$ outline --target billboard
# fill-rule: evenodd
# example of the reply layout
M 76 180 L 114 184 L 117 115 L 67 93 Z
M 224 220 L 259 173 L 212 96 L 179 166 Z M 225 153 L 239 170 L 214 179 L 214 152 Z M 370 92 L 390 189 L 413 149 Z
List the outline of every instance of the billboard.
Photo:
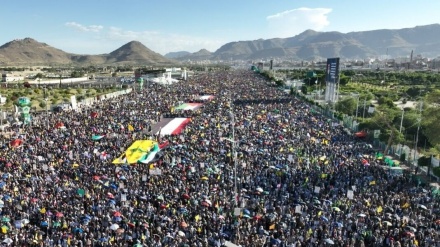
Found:
M 326 84 L 325 99 L 326 101 L 335 102 L 337 101 L 337 86 L 339 82 L 339 58 L 328 58 L 327 60 L 326 73 L 325 80 Z
M 328 58 L 327 61 L 326 78 L 326 82 L 338 83 L 339 75 L 339 58 Z

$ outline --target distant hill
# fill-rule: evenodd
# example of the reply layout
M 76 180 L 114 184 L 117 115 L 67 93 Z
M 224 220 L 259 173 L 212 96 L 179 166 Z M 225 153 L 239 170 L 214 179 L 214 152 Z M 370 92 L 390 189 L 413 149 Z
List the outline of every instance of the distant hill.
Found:
M 0 47 L 0 65 L 4 66 L 7 65 L 23 66 L 32 65 L 93 65 L 116 64 L 147 65 L 170 65 L 178 63 L 174 60 L 169 59 L 147 48 L 141 43 L 137 41 L 132 41 L 122 46 L 116 50 L 108 54 L 94 55 L 87 55 L 71 54 L 37 41 L 31 38 L 24 38 L 26 39 L 15 40 L 7 43 Z
M 38 65 L 91 65 L 110 64 L 153 65 L 175 65 L 179 61 L 228 60 L 250 60 L 269 59 L 273 58 L 295 60 L 310 60 L 323 59 L 331 57 L 340 57 L 344 59 L 359 59 L 372 58 L 387 54 L 393 57 L 409 56 L 413 49 L 415 55 L 420 54 L 425 57 L 438 57 L 440 53 L 440 23 L 422 26 L 393 30 L 385 29 L 368 31 L 344 33 L 336 32 L 319 32 L 311 30 L 307 30 L 293 37 L 285 38 L 262 39 L 249 41 L 239 41 L 226 43 L 213 53 L 205 49 L 192 53 L 182 51 L 169 53 L 163 56 L 151 50 L 138 41 L 132 41 L 107 54 L 95 55 L 87 55 L 71 54 L 29 38 L 8 42 L 0 47 L 0 66 L 11 65 L 19 66 Z
M 164 55 L 164 57 L 171 59 L 174 59 L 183 57 L 191 54 L 190 52 L 186 51 L 180 51 L 176 52 L 170 52 Z
M 347 59 L 361 59 L 375 57 L 388 54 L 393 57 L 409 56 L 413 49 L 415 54 L 420 54 L 426 57 L 436 57 L 440 55 L 440 24 L 433 24 L 431 25 L 419 26 L 412 28 L 408 28 L 392 30 L 387 29 L 357 32 L 344 33 L 336 32 L 319 32 L 311 30 L 307 30 L 295 36 L 287 38 L 259 39 L 260 40 L 229 42 L 223 45 L 217 50 L 209 55 L 204 56 L 203 59 L 218 60 L 248 60 L 277 58 L 282 59 L 306 60 L 321 59 L 332 57 L 339 57 Z M 191 57 L 197 53 L 175 58 L 180 61 L 191 59 L 195 60 L 197 57 Z

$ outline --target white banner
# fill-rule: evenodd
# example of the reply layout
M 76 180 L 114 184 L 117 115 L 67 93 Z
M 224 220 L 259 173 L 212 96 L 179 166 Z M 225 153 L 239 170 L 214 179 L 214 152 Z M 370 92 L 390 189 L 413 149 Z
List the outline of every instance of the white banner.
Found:
M 431 158 L 431 163 L 432 167 L 438 167 L 440 162 L 440 160 L 436 158 L 433 156 Z

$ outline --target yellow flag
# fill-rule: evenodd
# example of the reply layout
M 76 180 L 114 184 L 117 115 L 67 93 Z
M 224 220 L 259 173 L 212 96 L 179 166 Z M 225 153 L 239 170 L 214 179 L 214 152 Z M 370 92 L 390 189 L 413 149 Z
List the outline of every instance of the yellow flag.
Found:
M 195 217 L 195 221 L 198 222 L 200 219 L 200 215 L 196 215 Z
M 67 240 L 67 245 L 68 245 L 72 244 L 70 242 L 70 236 Z
M 269 230 L 274 230 L 276 225 L 274 224 L 273 224 L 269 226 Z
M 130 124 L 128 124 L 128 130 L 130 131 L 134 131 L 134 127 Z
M 378 206 L 380 207 L 377 207 L 376 211 L 378 212 L 376 213 L 381 213 L 383 210 L 382 206 Z
M 46 209 L 45 208 L 41 208 L 43 209 L 40 209 L 40 213 L 45 214 L 46 213 Z
M 321 178 L 326 178 L 327 176 L 327 174 L 323 173 L 321 174 Z
M 368 184 L 371 185 L 376 185 L 376 181 L 372 181 Z
M 410 205 L 407 201 L 405 204 L 400 207 L 404 209 L 411 207 L 410 206 Z
M 321 216 L 322 215 L 322 211 L 319 211 L 318 214 L 318 216 Z
M 114 236 L 112 236 L 109 241 L 111 243 L 115 241 L 115 240 Z

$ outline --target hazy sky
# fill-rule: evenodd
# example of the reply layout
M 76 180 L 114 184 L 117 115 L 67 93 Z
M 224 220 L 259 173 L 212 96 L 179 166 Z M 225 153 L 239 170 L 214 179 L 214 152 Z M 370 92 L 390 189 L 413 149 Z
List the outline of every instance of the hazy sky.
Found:
M 0 45 L 16 39 L 29 37 L 71 53 L 84 54 L 97 54 L 108 53 L 133 40 L 139 41 L 154 51 L 163 54 L 175 51 L 185 51 L 194 52 L 203 48 L 214 51 L 227 42 L 235 41 L 273 38 L 278 37 L 282 38 L 294 36 L 306 30 L 348 32 L 381 29 L 397 29 L 439 23 L 440 0 L 371 0 L 367 1 L 349 0 L 276 0 L 272 1 L 254 0 L 135 0 L 38 0 L 2 1 L 0 20 L 1 26 Z

